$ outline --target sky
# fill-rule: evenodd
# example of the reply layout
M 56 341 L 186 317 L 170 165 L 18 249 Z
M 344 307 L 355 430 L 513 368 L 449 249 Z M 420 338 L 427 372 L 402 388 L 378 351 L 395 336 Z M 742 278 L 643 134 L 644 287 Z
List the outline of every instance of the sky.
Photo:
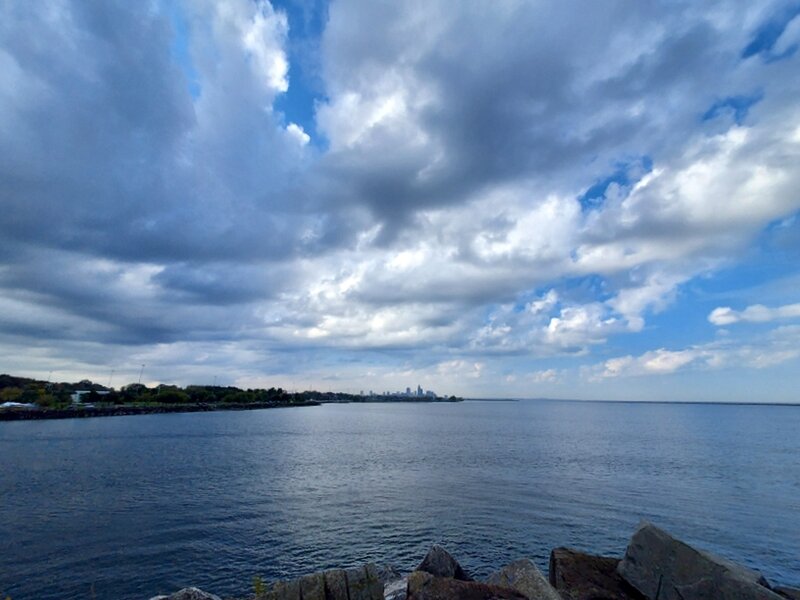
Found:
M 238 385 L 359 392 L 422 388 L 469 397 L 524 397 L 680 401 L 798 402 L 800 393 L 800 3 L 775 0 L 580 3 L 544 0 L 482 2 L 346 0 L 129 0 L 32 2 L 13 0 L 0 3 L 0 372 L 57 380 L 85 379 L 118 386 L 129 382 Z

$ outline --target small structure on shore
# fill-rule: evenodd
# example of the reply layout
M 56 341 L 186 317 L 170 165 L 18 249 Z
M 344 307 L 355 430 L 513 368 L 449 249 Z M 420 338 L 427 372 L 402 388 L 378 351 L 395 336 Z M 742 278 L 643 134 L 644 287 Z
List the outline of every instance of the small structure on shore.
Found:
M 6 402 L 0 403 L 0 409 L 35 409 L 36 405 L 32 403 L 23 403 L 17 402 L 10 401 Z

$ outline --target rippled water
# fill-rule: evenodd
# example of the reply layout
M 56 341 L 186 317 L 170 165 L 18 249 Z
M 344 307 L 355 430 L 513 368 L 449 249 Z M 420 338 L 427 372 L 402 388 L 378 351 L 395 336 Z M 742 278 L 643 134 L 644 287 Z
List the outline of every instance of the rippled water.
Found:
M 245 594 L 256 573 L 268 579 L 372 560 L 392 562 L 403 569 L 413 568 L 433 541 L 445 544 L 469 571 L 479 576 L 519 556 L 531 556 L 545 569 L 549 550 L 561 544 L 619 556 L 639 518 L 646 517 L 687 540 L 762 570 L 771 581 L 800 585 L 800 407 L 541 402 L 466 402 L 457 404 L 329 405 L 308 408 L 104 418 L 100 419 L 0 423 L 0 592 L 16 599 L 143 599 L 193 583 L 219 594 Z

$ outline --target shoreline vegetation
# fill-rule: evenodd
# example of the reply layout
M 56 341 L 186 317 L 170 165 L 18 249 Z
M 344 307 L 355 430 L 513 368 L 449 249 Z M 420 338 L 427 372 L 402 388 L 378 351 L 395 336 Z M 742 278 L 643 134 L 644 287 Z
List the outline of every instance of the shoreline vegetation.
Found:
M 190 412 L 201 412 L 318 406 L 327 403 L 418 402 L 460 402 L 462 398 L 454 397 L 408 396 L 399 394 L 381 395 L 366 395 L 315 391 L 289 392 L 281 388 L 257 389 L 242 389 L 234 386 L 200 385 L 177 386 L 161 384 L 152 388 L 140 383 L 128 384 L 117 390 L 88 380 L 72 383 L 57 383 L 3 374 L 0 378 L 0 421 L 78 418 Z

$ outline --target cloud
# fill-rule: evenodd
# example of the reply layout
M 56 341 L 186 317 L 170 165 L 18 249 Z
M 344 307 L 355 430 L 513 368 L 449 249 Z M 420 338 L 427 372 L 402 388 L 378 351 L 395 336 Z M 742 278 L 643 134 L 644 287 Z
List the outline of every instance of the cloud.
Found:
M 797 343 L 800 339 L 800 328 L 795 326 L 777 329 L 762 337 L 744 343 L 739 340 L 727 340 L 698 345 L 679 350 L 670 350 L 663 348 L 646 352 L 638 356 L 628 355 L 609 359 L 587 371 L 589 379 L 595 381 L 618 377 L 663 375 L 685 370 L 716 370 L 734 368 L 761 369 L 775 366 L 800 357 L 800 351 L 797 347 Z
M 436 364 L 484 365 L 478 381 L 505 378 L 515 357 L 587 359 L 608 345 L 652 334 L 653 317 L 681 304 L 687 283 L 736 267 L 766 229 L 791 221 L 800 209 L 800 150 L 796 42 L 797 24 L 780 1 L 700 7 L 691 2 L 589 6 L 577 13 L 557 2 L 458 6 L 442 1 L 392 3 L 340 0 L 323 9 L 328 18 L 317 38 L 266 0 L 90 4 L 67 0 L 46 8 L 20 3 L 0 8 L 0 237 L 0 335 L 5 355 L 54 344 L 31 358 L 30 368 L 41 370 L 56 362 L 105 365 L 109 359 L 165 361 L 176 371 L 195 354 L 244 380 L 275 375 L 266 362 L 290 373 L 299 364 L 359 379 L 359 367 L 341 366 L 340 355 L 365 362 L 393 386 L 407 370 L 443 377 Z M 709 363 L 696 348 L 632 358 L 618 369 L 666 373 Z M 716 325 L 754 319 L 751 307 L 741 312 L 719 308 L 709 318 Z M 780 238 L 782 252 L 797 246 L 789 225 Z M 527 372 L 551 373 L 546 363 Z M 748 57 L 745 49 L 767 32 Z M 290 106 L 308 95 L 306 107 Z
M 800 317 L 800 303 L 796 303 L 772 308 L 759 304 L 749 306 L 741 311 L 736 311 L 729 307 L 720 307 L 716 308 L 709 314 L 708 319 L 713 325 L 722 326 L 743 322 L 761 323 L 781 319 L 788 319 Z
M 547 369 L 534 372 L 530 374 L 530 380 L 535 383 L 551 383 L 559 381 L 559 374 L 557 370 L 553 369 Z
M 304 146 L 310 142 L 310 136 L 304 131 L 302 127 L 294 123 L 290 123 L 286 128 L 287 133 L 289 133 L 292 137 L 296 139 L 298 143 L 302 146 Z

